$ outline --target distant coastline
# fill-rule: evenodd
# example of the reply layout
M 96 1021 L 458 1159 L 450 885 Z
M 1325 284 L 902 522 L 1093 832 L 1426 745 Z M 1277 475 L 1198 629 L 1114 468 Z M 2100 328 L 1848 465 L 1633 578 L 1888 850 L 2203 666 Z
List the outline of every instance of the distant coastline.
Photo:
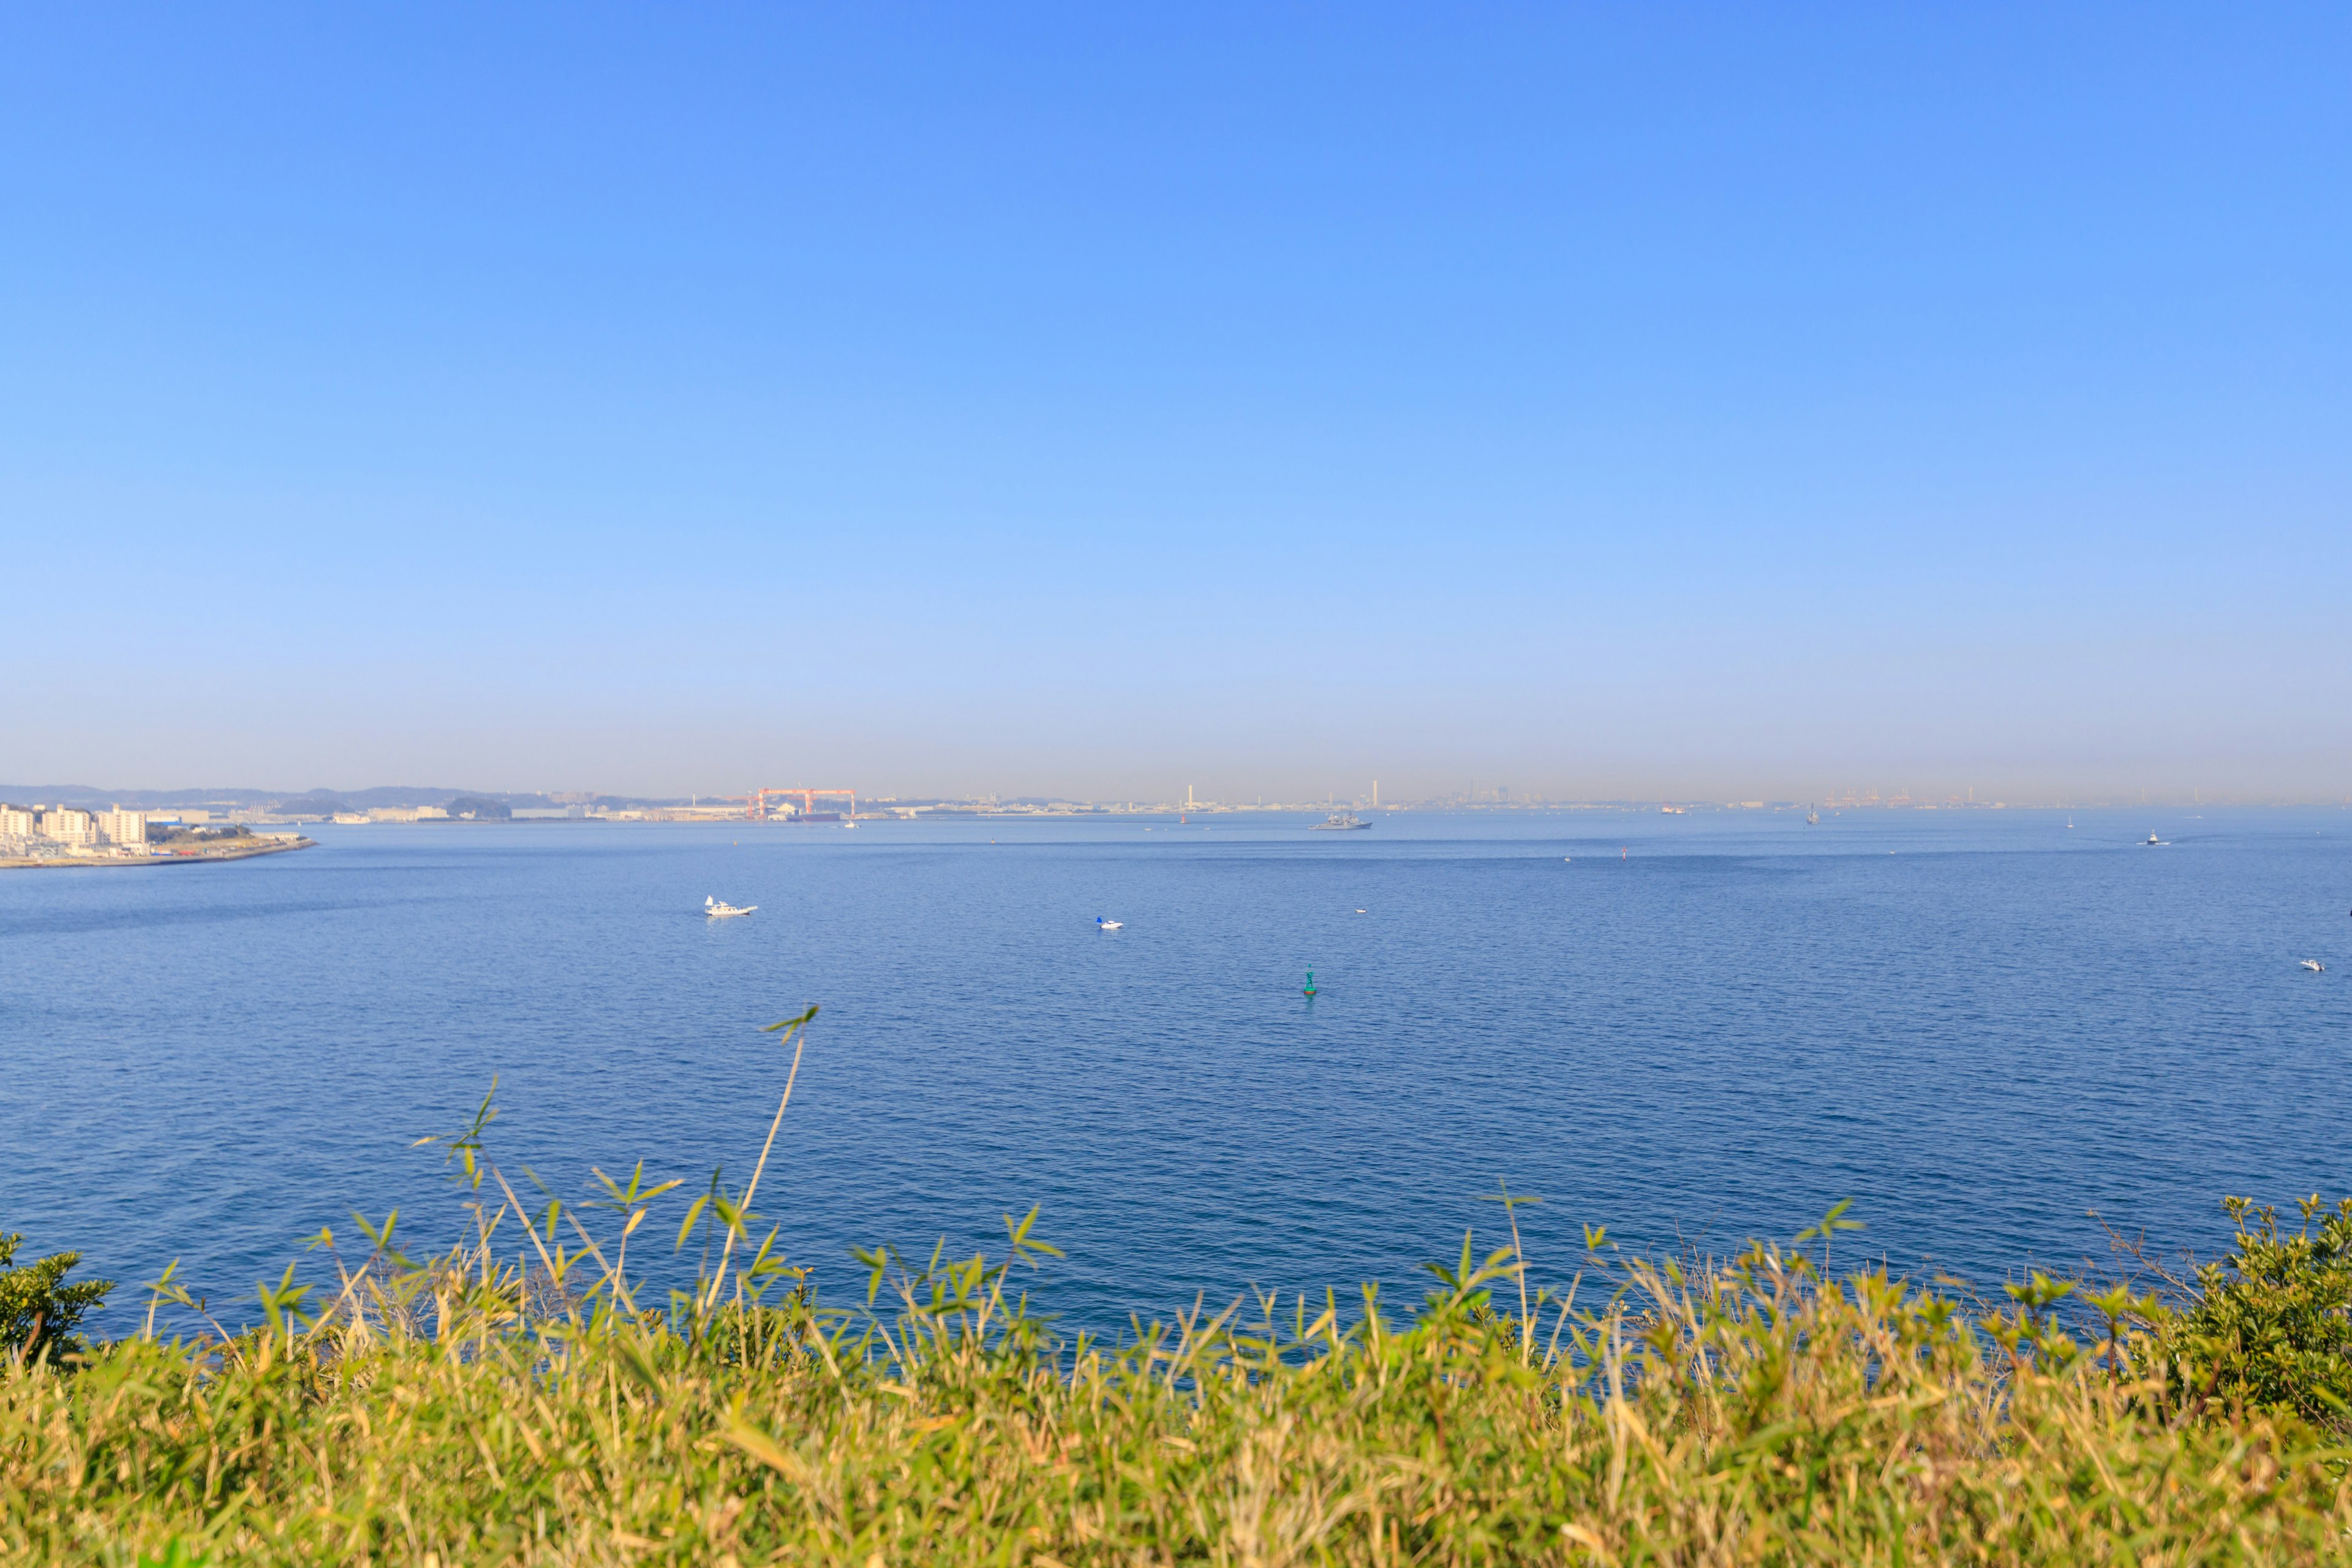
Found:
M 47 868 L 103 868 L 184 865 L 226 861 L 283 853 L 316 847 L 316 841 L 303 837 L 257 836 L 246 838 L 216 841 L 218 845 L 144 856 L 66 856 L 34 858 L 16 857 L 0 858 L 0 870 Z

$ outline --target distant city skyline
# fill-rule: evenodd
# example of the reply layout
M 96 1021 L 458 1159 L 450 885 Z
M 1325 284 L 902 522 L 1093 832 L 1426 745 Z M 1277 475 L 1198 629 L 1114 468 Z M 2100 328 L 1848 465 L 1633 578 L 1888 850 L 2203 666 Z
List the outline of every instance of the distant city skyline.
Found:
M 155 788 L 230 779 L 352 789 L 403 777 L 663 797 L 841 782 L 910 795 L 1320 797 L 1382 782 L 1402 801 L 1491 781 L 1560 799 L 1805 799 L 1848 787 L 2009 797 L 2339 800 L 2352 789 L 2352 707 L 2339 693 L 2352 573 L 2351 12 L 2320 5 L 2065 8 L 1556 9 L 814 10 L 25 10 L 0 47 L 0 777 Z

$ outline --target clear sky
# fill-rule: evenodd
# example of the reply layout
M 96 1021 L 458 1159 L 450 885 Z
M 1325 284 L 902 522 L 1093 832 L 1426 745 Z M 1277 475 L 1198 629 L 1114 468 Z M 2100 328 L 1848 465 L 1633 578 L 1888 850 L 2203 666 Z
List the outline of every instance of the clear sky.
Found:
M 421 784 L 668 793 L 808 783 L 892 792 L 1239 796 L 1510 784 L 1517 794 L 1805 797 L 1832 789 L 2352 795 L 2352 13 L 2340 6 L 950 6 L 109 5 L 16 6 L 0 17 L 0 780 L 139 787 Z

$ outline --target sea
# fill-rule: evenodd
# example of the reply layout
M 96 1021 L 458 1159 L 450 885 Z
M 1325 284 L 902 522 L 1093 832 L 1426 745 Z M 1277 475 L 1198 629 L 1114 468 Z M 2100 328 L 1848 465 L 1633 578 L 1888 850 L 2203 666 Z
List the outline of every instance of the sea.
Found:
M 1537 1283 L 1565 1283 L 1598 1226 L 1620 1249 L 1724 1254 L 1751 1237 L 1787 1239 L 1850 1199 L 1837 1260 L 1997 1288 L 2029 1268 L 2113 1270 L 2118 1237 L 2168 1258 L 2227 1247 L 2226 1194 L 2280 1204 L 2352 1190 L 2352 811 L 2145 807 L 2098 811 L 1614 811 L 1381 812 L 1368 832 L 1314 832 L 1315 817 L 1265 813 L 717 826 L 582 822 L 319 826 L 316 848 L 227 864 L 0 873 L 0 1229 L 121 1282 L 99 1331 L 132 1329 L 166 1265 L 232 1321 L 254 1318 L 257 1280 L 326 1277 L 322 1228 L 348 1259 L 365 1255 L 357 1214 L 422 1250 L 458 1237 L 470 1194 L 425 1137 L 458 1131 L 490 1100 L 485 1151 L 530 1204 L 596 1198 L 595 1173 L 677 1182 L 631 1247 L 655 1276 L 692 1269 L 674 1242 L 688 1195 L 749 1178 L 785 1087 L 791 1055 L 763 1026 L 819 1005 L 756 1205 L 826 1301 L 864 1300 L 856 1247 L 1000 1253 L 1010 1215 L 1064 1252 L 1017 1276 L 1037 1310 L 1104 1334 L 1256 1291 L 1353 1300 L 1365 1281 L 1401 1310 L 1431 1284 L 1422 1265 L 1505 1243 L 1508 1193 Z M 758 910 L 709 921 L 707 896 Z

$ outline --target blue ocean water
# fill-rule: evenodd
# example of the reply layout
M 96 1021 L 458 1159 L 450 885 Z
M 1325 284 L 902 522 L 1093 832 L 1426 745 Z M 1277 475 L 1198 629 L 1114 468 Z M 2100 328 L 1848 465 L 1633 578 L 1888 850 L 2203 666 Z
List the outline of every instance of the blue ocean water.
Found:
M 2352 813 L 2202 811 L 1849 813 L 1808 828 L 1800 813 L 1393 815 L 1363 834 L 1310 833 L 1299 818 L 975 820 L 794 827 L 578 824 L 321 827 L 317 849 L 222 866 L 0 874 L 0 1226 L 127 1282 L 105 1327 L 121 1328 L 166 1260 L 233 1311 L 320 1226 L 399 1206 L 414 1240 L 454 1236 L 457 1199 L 415 1137 L 460 1126 L 497 1075 L 493 1156 L 583 1198 L 591 1167 L 741 1182 L 767 1130 L 788 1064 L 759 1026 L 823 1004 L 761 1205 L 836 1300 L 857 1292 L 851 1244 L 983 1241 L 1031 1204 L 1067 1257 L 1034 1281 L 1047 1307 L 1097 1328 L 1240 1293 L 1384 1280 L 1411 1299 L 1417 1265 L 1497 1228 L 1496 1184 L 1544 1200 L 1521 1216 L 1539 1278 L 1570 1271 L 1586 1222 L 1652 1247 L 1791 1233 L 1850 1196 L 1862 1250 L 1983 1280 L 2107 1257 L 2104 1220 L 2167 1247 L 2219 1245 L 2225 1192 L 2277 1200 L 2351 1188 Z M 749 920 L 706 921 L 705 895 L 761 906 Z

